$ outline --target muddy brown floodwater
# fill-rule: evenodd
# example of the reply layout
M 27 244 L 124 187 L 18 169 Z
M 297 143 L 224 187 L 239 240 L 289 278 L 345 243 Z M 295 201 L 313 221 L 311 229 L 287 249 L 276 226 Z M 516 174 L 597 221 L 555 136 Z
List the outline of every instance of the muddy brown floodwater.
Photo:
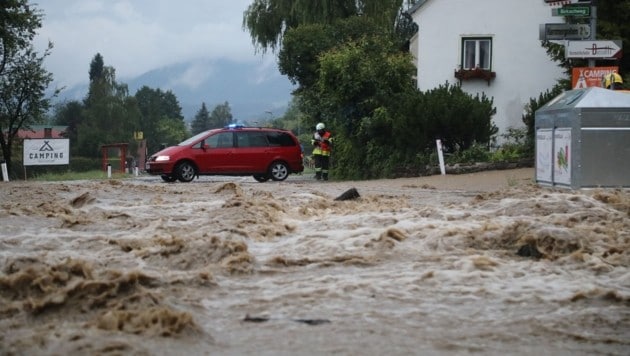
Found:
M 352 182 L 318 182 L 307 176 L 292 176 L 285 182 L 258 183 L 250 177 L 206 177 L 190 183 L 163 183 L 159 177 L 141 177 L 123 180 L 0 183 L 0 355 L 278 355 L 407 355 L 411 354 L 550 355 L 629 355 L 630 345 L 630 193 L 629 189 L 586 189 L 575 191 L 534 185 L 533 168 L 458 175 Z M 338 202 L 334 199 L 352 187 L 361 197 Z

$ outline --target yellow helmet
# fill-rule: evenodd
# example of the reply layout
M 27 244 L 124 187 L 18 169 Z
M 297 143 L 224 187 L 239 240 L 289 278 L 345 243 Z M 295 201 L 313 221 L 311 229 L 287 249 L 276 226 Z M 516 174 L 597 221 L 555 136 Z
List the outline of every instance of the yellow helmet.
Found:
M 611 73 L 606 75 L 605 75 L 603 79 L 603 87 L 607 89 L 609 89 L 614 86 L 614 87 L 618 87 L 623 83 L 623 79 L 622 78 L 618 73 L 614 72 Z

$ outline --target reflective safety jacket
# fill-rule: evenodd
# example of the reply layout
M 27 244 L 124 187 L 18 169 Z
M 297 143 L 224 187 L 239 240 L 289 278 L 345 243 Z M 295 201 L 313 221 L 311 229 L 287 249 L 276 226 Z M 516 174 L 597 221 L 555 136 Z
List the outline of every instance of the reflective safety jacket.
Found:
M 316 131 L 313 136 L 312 143 L 315 146 L 313 150 L 313 155 L 319 155 L 330 156 L 331 150 L 331 145 L 332 139 L 330 131 L 326 131 L 321 135 Z

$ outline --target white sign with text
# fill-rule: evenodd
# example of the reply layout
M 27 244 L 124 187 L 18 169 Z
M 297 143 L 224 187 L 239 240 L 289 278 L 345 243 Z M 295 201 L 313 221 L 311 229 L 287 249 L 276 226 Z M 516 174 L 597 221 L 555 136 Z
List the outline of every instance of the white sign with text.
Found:
M 35 165 L 65 165 L 69 164 L 69 139 L 25 139 L 24 142 L 23 158 L 24 166 Z

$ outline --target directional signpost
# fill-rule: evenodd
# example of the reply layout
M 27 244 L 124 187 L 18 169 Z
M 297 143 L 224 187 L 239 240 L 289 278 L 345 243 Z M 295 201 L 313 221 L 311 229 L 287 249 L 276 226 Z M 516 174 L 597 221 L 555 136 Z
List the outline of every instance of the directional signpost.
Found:
M 590 16 L 590 7 L 584 6 L 575 6 L 571 7 L 552 8 L 552 16 L 578 17 L 585 17 Z
M 601 40 L 597 41 L 591 40 L 586 40 L 584 41 L 568 41 L 565 47 L 565 57 L 568 58 L 602 59 L 617 59 L 621 57 L 622 53 L 622 40 Z
M 575 24 L 553 23 L 546 24 L 540 24 L 540 30 L 539 39 L 544 41 L 545 40 L 576 40 L 587 39 L 590 37 L 591 31 L 590 25 L 586 24 Z

